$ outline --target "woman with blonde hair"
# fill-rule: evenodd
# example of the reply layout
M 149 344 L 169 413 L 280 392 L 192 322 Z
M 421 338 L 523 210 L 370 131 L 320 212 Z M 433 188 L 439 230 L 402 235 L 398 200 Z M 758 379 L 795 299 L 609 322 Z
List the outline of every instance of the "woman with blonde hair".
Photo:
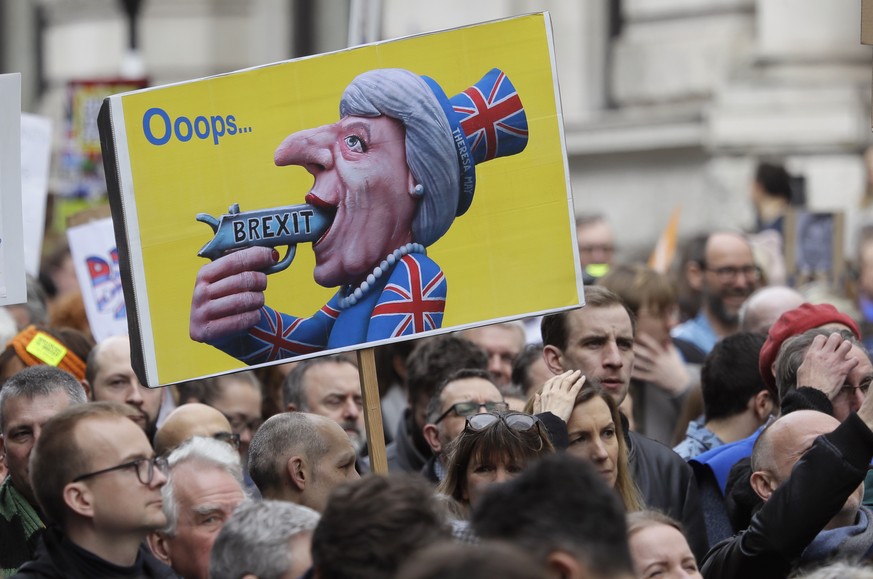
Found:
M 681 525 L 669 516 L 654 510 L 645 510 L 629 514 L 627 518 L 628 528 L 628 540 L 637 579 L 650 579 L 656 577 L 660 579 L 701 579 L 702 577 Z
M 595 382 L 589 381 L 577 370 L 557 375 L 545 383 L 538 393 L 527 402 L 526 410 L 536 413 L 551 412 L 563 420 L 567 425 L 569 441 L 567 452 L 592 462 L 600 473 L 621 499 L 628 513 L 646 508 L 643 499 L 632 477 L 628 460 L 628 450 L 619 410 L 613 398 Z

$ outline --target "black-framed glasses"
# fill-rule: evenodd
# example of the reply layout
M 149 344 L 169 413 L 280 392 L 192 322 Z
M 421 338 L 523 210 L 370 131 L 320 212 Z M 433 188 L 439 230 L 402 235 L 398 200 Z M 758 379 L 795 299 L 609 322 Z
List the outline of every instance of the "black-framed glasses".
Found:
M 741 274 L 746 280 L 757 281 L 761 278 L 761 269 L 753 264 L 741 267 L 735 267 L 729 266 L 717 268 L 711 268 L 707 267 L 706 270 L 715 274 L 720 281 L 726 283 L 734 280 Z
M 235 450 L 239 450 L 240 440 L 240 436 L 238 433 L 228 432 L 218 432 L 214 434 L 213 433 L 212 438 L 226 443 L 233 447 Z
M 487 412 L 504 412 L 508 410 L 508 404 L 502 401 L 492 401 L 481 403 L 473 401 L 468 401 L 464 402 L 459 402 L 453 405 L 435 420 L 433 424 L 438 424 L 453 412 L 460 417 L 468 417 L 477 414 L 480 408 L 485 408 Z
M 526 432 L 536 427 L 540 421 L 538 417 L 529 414 L 518 412 L 489 412 L 487 413 L 477 414 L 467 417 L 465 430 L 478 431 L 484 430 L 500 420 L 510 429 L 520 432 Z
M 81 475 L 74 478 L 72 482 L 78 482 L 96 476 L 117 470 L 121 470 L 129 468 L 134 468 L 139 482 L 144 485 L 150 485 L 154 479 L 154 473 L 156 469 L 165 475 L 170 471 L 166 457 L 153 457 L 151 458 L 141 458 L 125 463 L 97 471 Z

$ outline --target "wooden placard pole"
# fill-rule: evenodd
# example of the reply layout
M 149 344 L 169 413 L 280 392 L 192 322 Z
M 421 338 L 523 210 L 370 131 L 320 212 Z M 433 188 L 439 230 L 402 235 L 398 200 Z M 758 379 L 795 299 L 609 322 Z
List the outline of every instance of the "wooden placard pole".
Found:
M 861 44 L 873 45 L 873 0 L 862 0 L 861 5 Z
M 363 402 L 371 472 L 381 475 L 388 474 L 386 450 L 377 375 L 373 348 L 366 348 L 357 351 L 357 357 Z

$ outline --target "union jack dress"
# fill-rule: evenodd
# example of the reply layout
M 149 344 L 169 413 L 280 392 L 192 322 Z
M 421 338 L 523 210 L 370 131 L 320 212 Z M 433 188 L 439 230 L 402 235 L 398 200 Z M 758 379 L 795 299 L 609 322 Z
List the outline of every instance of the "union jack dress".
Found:
M 266 306 L 261 309 L 260 321 L 245 334 L 226 338 L 212 343 L 217 348 L 249 365 L 258 364 L 340 347 L 403 336 L 440 328 L 443 320 L 447 290 L 447 284 L 444 273 L 436 263 L 423 254 L 408 254 L 401 259 L 372 286 L 366 295 L 354 305 L 341 310 L 338 304 L 350 289 L 341 288 L 327 304 L 310 317 L 304 318 L 278 312 Z

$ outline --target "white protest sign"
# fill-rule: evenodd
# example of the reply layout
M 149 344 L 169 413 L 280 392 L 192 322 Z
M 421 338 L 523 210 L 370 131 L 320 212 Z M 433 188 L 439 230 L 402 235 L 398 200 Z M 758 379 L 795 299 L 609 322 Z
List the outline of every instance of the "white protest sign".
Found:
M 26 302 L 26 283 L 24 263 L 21 174 L 21 126 L 20 73 L 0 74 L 0 306 Z
M 24 258 L 26 272 L 34 277 L 38 277 L 44 231 L 46 204 L 48 190 L 49 166 L 51 151 L 51 122 L 49 118 L 26 114 L 21 114 L 21 181 L 23 222 L 28 224 L 24 231 Z
M 118 265 L 118 255 L 111 218 L 105 218 L 67 229 L 67 236 L 87 315 L 93 336 L 98 343 L 108 337 L 116 335 L 126 335 L 128 331 L 126 311 Z

